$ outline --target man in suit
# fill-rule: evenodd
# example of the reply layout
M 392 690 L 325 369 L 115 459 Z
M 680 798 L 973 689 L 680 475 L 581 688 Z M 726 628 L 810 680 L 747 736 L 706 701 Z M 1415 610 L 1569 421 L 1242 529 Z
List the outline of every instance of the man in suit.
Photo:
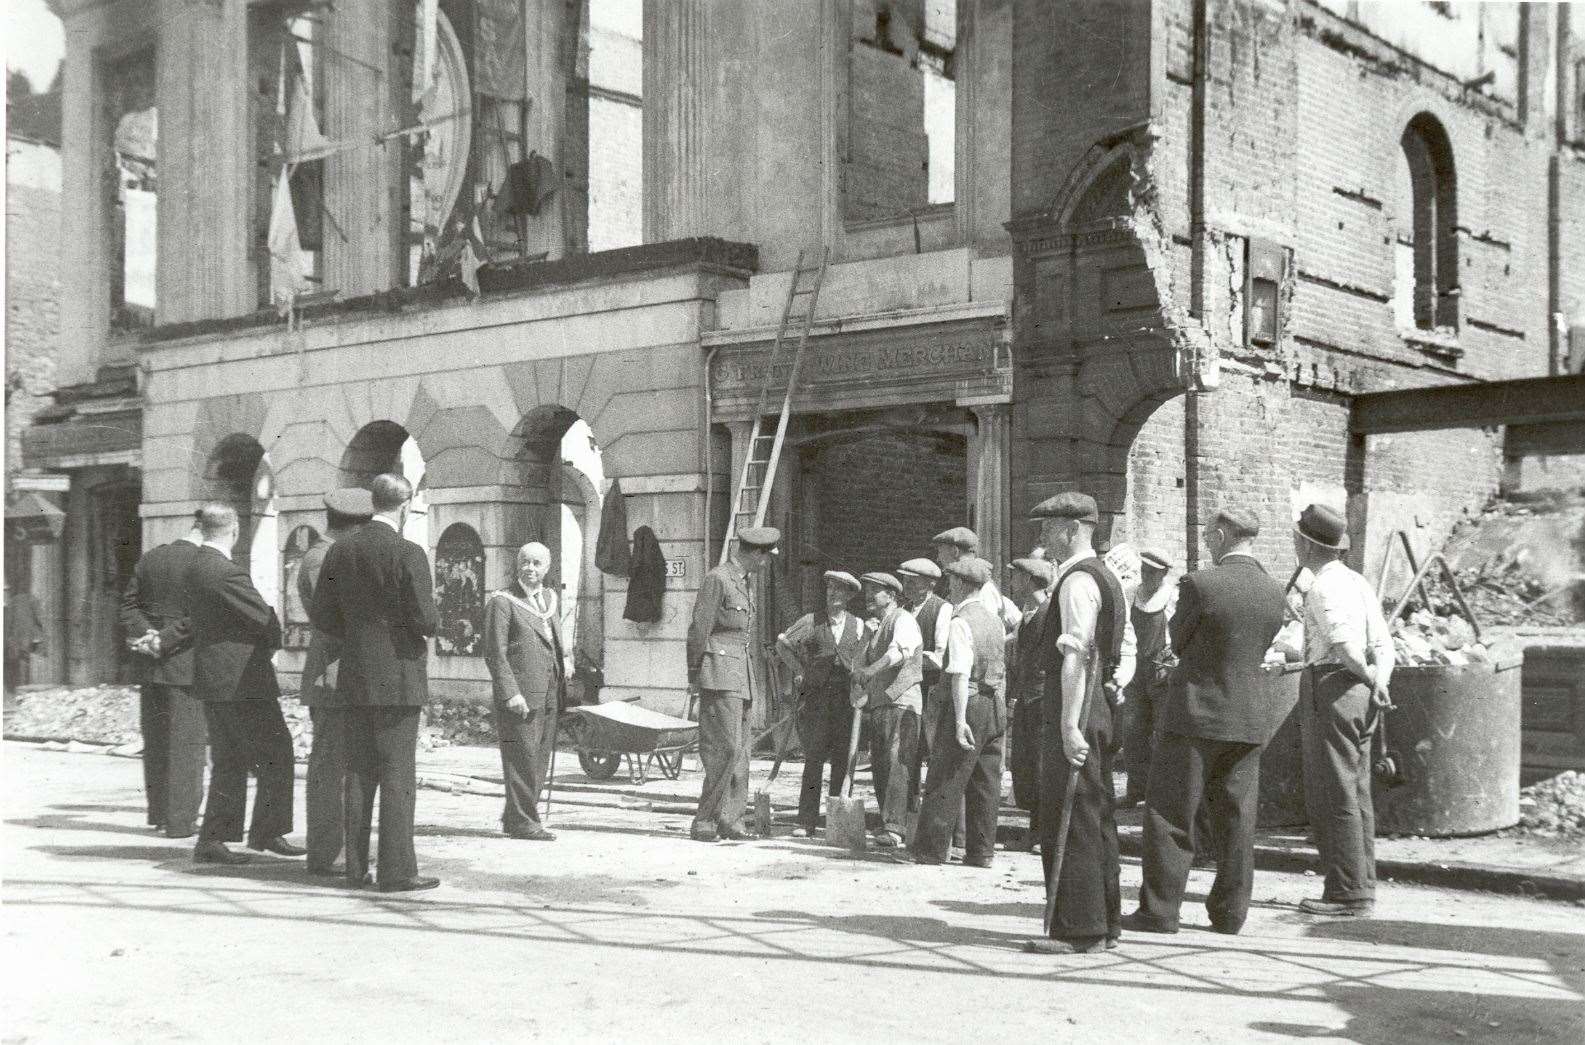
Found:
M 303 668 L 300 699 L 309 709 L 313 729 L 306 784 L 306 825 L 307 869 L 309 874 L 328 877 L 345 873 L 335 865 L 343 847 L 344 823 L 343 797 L 346 769 L 345 709 L 336 693 L 336 670 L 340 655 L 340 641 L 317 627 L 312 630 Z M 327 531 L 324 538 L 306 551 L 300 561 L 296 582 L 302 605 L 310 608 L 326 554 L 337 539 L 371 519 L 373 510 L 370 492 L 360 488 L 330 490 L 323 499 L 327 512 Z
M 374 519 L 334 543 L 325 556 L 310 611 L 312 624 L 342 642 L 336 696 L 346 706 L 345 867 L 348 881 L 355 889 L 365 883 L 376 794 L 380 803 L 377 888 L 385 893 L 438 887 L 438 878 L 418 875 L 413 842 L 417 735 L 420 709 L 429 701 L 427 674 L 428 639 L 440 626 L 426 550 L 400 536 L 410 508 L 413 488 L 403 477 L 385 472 L 370 483 Z
M 284 840 L 293 822 L 294 751 L 279 703 L 280 693 L 270 656 L 280 647 L 280 626 L 275 612 L 257 591 L 246 568 L 230 559 L 239 531 L 237 513 L 228 505 L 210 502 L 197 512 L 203 540 L 186 572 L 186 618 L 160 631 L 160 649 L 182 632 L 190 634 L 193 651 L 193 695 L 204 704 L 213 761 L 209 790 L 195 856 L 197 862 L 231 864 L 247 862 L 249 856 L 228 850 L 224 841 L 240 836 L 246 800 L 247 773 L 255 773 L 258 785 L 247 837 L 249 849 L 299 857 L 306 851 Z
M 697 841 L 739 840 L 749 837 L 741 823 L 747 800 L 750 737 L 747 717 L 753 698 L 752 663 L 749 646 L 753 628 L 753 607 L 748 579 L 750 573 L 761 571 L 775 554 L 782 534 L 775 527 L 748 527 L 737 532 L 737 547 L 728 561 L 711 569 L 704 578 L 695 604 L 687 638 L 688 683 L 699 692 L 699 753 L 705 776 L 690 836 Z
M 1210 802 L 1211 842 L 1217 848 L 1217 873 L 1206 904 L 1214 932 L 1239 933 L 1247 913 L 1253 881 L 1253 843 L 1258 801 L 1260 752 L 1278 726 L 1261 663 L 1282 624 L 1285 606 L 1283 585 L 1268 575 L 1252 552 L 1259 519 L 1245 510 L 1225 509 L 1214 517 L 1204 537 L 1215 566 L 1189 574 L 1179 584 L 1178 604 L 1170 625 L 1172 647 L 1180 660 L 1171 677 L 1150 772 L 1139 909 L 1123 921 L 1125 929 L 1171 934 L 1178 930 L 1180 908 L 1196 845 L 1196 818 L 1203 802 Z
M 551 842 L 556 837 L 541 824 L 537 803 L 553 750 L 558 716 L 568 674 L 556 596 L 543 584 L 551 567 L 551 554 L 544 544 L 533 542 L 523 545 L 516 554 L 516 579 L 510 586 L 492 593 L 486 604 L 484 622 L 484 659 L 492 678 L 495 719 L 504 774 L 505 804 L 502 819 L 504 833 L 511 838 Z
M 204 763 L 207 735 L 203 705 L 192 694 L 193 655 L 188 637 L 162 649 L 159 632 L 185 618 L 187 599 L 187 573 L 204 540 L 196 521 L 184 538 L 151 549 L 140 558 L 122 598 L 120 615 L 140 680 L 140 726 L 143 738 L 143 763 L 149 825 L 163 829 L 169 838 L 192 837 L 203 792 Z
M 793 837 L 811 837 L 816 829 L 820 811 L 821 783 L 825 765 L 831 763 L 829 795 L 840 795 L 847 771 L 846 752 L 851 720 L 851 670 L 864 644 L 863 626 L 847 607 L 862 587 L 857 579 L 844 571 L 825 571 L 825 605 L 817 612 L 804 615 L 777 638 L 777 653 L 794 674 L 794 688 L 798 691 L 797 726 L 804 756 L 797 826 Z

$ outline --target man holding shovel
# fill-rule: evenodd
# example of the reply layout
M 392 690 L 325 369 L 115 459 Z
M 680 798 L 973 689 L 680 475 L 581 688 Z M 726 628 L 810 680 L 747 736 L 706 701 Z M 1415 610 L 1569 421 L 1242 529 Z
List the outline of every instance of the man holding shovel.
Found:
M 865 706 L 870 729 L 873 778 L 882 825 L 874 840 L 879 848 L 896 848 L 902 844 L 908 810 L 910 769 L 915 756 L 922 705 L 922 638 L 916 618 L 900 607 L 902 584 L 892 573 L 872 572 L 861 577 L 866 604 L 876 624 L 861 658 L 865 665 L 855 670 L 854 707 Z
M 1112 677 L 1121 654 L 1126 620 L 1125 599 L 1119 582 L 1093 549 L 1093 535 L 1098 522 L 1098 505 L 1090 495 L 1065 492 L 1039 503 L 1032 514 L 1042 527 L 1042 545 L 1058 563 L 1056 594 L 1041 639 L 1047 658 L 1047 688 L 1043 701 L 1040 820 L 1047 895 L 1044 938 L 1029 941 L 1026 948 L 1043 953 L 1097 953 L 1113 946 L 1121 931 L 1120 876 L 1112 771 L 1113 709 L 1102 682 Z

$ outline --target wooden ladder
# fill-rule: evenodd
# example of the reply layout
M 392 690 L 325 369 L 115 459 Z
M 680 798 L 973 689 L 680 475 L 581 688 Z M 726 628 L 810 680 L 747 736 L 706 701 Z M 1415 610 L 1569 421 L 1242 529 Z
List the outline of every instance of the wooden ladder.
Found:
M 800 251 L 793 271 L 775 340 L 772 346 L 764 380 L 755 411 L 742 472 L 734 494 L 726 535 L 722 545 L 720 563 L 726 563 L 734 536 L 743 528 L 763 526 L 775 475 L 784 443 L 805 351 L 829 260 L 829 248 L 824 248 L 817 266 L 804 268 L 804 252 Z M 790 348 L 791 360 L 774 434 L 766 433 L 768 410 L 787 348 L 789 329 L 796 324 L 797 335 Z M 812 273 L 812 284 L 804 281 Z

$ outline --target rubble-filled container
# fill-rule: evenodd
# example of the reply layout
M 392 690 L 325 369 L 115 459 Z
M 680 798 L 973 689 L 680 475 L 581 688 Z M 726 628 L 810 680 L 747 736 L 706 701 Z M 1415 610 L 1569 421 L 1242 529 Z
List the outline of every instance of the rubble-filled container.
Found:
M 1390 693 L 1394 708 L 1387 716 L 1386 750 L 1393 754 L 1405 783 L 1396 787 L 1383 787 L 1378 779 L 1373 790 L 1378 835 L 1456 836 L 1486 833 L 1515 825 L 1519 818 L 1521 742 L 1521 653 L 1516 649 L 1498 649 L 1490 659 L 1456 666 L 1439 664 L 1399 667 L 1393 674 Z
M 1302 748 L 1298 707 L 1302 664 L 1290 663 L 1281 672 L 1273 672 L 1267 676 L 1268 691 L 1266 695 L 1272 715 L 1281 722 L 1261 756 L 1257 823 L 1259 827 L 1295 827 L 1307 823 L 1304 801 Z

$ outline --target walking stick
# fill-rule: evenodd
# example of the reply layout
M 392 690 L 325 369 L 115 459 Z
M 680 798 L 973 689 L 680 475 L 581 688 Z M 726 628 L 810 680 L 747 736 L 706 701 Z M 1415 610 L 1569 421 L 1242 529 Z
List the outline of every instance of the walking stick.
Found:
M 1056 841 L 1046 882 L 1046 900 L 1043 919 L 1043 932 L 1048 936 L 1055 916 L 1059 882 L 1070 830 L 1075 796 L 1079 781 L 1081 767 L 1070 766 L 1058 826 Z M 1081 732 L 1087 723 L 1095 691 L 1099 687 L 1097 650 L 1092 649 L 1089 658 L 1079 720 Z M 1092 750 L 1088 755 L 1095 758 L 1098 753 Z

